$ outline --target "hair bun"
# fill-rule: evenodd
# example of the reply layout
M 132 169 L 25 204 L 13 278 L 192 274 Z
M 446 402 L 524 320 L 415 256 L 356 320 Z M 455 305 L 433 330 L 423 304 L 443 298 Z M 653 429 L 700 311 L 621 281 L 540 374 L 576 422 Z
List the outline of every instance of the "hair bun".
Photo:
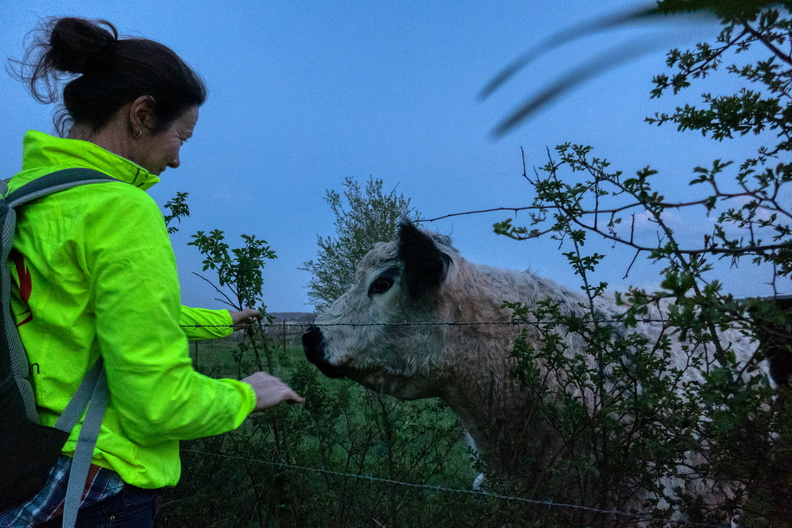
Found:
M 118 34 L 114 26 L 105 20 L 92 21 L 78 18 L 67 18 L 58 19 L 52 29 L 49 42 L 50 48 L 48 55 L 54 69 L 70 73 L 81 74 L 100 71 L 109 65 L 114 58 Z
M 172 122 L 191 108 L 199 106 L 206 100 L 206 87 L 198 74 L 191 68 L 170 48 L 153 40 L 142 38 L 126 38 L 119 40 L 116 28 L 107 21 L 66 18 L 48 18 L 28 36 L 23 60 L 10 60 L 9 71 L 13 77 L 25 83 L 36 100 L 44 104 L 62 102 L 62 107 L 57 110 L 54 121 L 58 132 L 63 135 L 73 123 L 99 130 L 115 118 L 119 108 L 145 95 L 156 101 L 152 131 L 158 132 L 166 129 Z

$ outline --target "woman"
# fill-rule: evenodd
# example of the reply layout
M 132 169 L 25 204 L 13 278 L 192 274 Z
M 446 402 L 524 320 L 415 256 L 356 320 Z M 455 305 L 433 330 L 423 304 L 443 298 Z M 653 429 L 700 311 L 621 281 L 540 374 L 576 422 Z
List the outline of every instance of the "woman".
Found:
M 148 39 L 119 39 L 116 29 L 108 22 L 63 18 L 49 21 L 27 53 L 18 74 L 39 101 L 52 103 L 62 97 L 63 108 L 56 116 L 56 126 L 65 139 L 30 130 L 24 137 L 22 170 L 9 181 L 10 190 L 59 169 L 77 167 L 95 168 L 120 182 L 85 185 L 50 195 L 26 206 L 18 217 L 12 261 L 17 289 L 12 294 L 12 308 L 31 362 L 36 364 L 33 381 L 42 424 L 53 425 L 90 367 L 101 356 L 104 362 L 110 395 L 78 519 L 78 526 L 100 526 L 126 518 L 128 523 L 113 526 L 153 526 L 155 490 L 177 484 L 180 475 L 179 440 L 219 434 L 237 428 L 248 415 L 285 401 L 298 402 L 302 398 L 281 381 L 261 371 L 241 381 L 227 379 L 213 380 L 193 371 L 186 339 L 214 337 L 232 332 L 230 326 L 260 315 L 254 309 L 236 313 L 181 307 L 175 261 L 161 213 L 146 191 L 164 170 L 180 166 L 180 146 L 192 136 L 206 92 L 202 81 L 171 49 Z M 61 499 L 80 427 L 78 423 L 64 447 L 48 483 L 34 499 L 0 515 L 0 526 L 59 525 L 62 508 Z M 58 94 L 58 81 L 66 76 L 74 77 Z

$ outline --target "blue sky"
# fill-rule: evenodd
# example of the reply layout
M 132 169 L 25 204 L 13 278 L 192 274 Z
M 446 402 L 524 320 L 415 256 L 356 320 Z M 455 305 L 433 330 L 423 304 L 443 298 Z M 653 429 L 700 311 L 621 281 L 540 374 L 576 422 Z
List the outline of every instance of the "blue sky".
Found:
M 652 127 L 643 118 L 690 100 L 679 98 L 648 99 L 652 75 L 664 71 L 664 48 L 689 44 L 714 34 L 714 25 L 649 25 L 582 38 L 543 57 L 487 100 L 477 101 L 477 93 L 500 69 L 532 45 L 560 29 L 588 19 L 646 4 L 637 0 L 597 0 L 394 2 L 141 1 L 137 2 L 2 0 L 0 10 L 0 54 L 4 59 L 22 57 L 24 36 L 43 16 L 66 15 L 108 19 L 124 34 L 155 39 L 172 47 L 204 77 L 210 91 L 194 136 L 182 150 L 182 167 L 167 172 L 151 193 L 160 205 L 179 192 L 188 192 L 192 215 L 173 238 L 186 305 L 219 307 L 214 291 L 192 273 L 200 271 L 200 254 L 187 243 L 196 230 L 222 229 L 231 245 L 240 245 L 242 232 L 266 239 L 280 257 L 266 265 L 264 300 L 270 311 L 311 311 L 306 291 L 310 275 L 298 269 L 317 254 L 317 236 L 334 235 L 333 216 L 324 199 L 326 189 L 341 190 L 347 176 L 364 183 L 371 176 L 382 179 L 386 190 L 397 188 L 428 219 L 471 210 L 529 205 L 532 195 L 522 176 L 521 146 L 529 169 L 547 162 L 546 150 L 566 141 L 591 145 L 617 168 L 629 174 L 649 164 L 661 171 L 659 180 L 671 192 L 686 189 L 693 166 L 750 154 L 758 143 L 755 137 L 718 144 L 694 132 L 678 133 L 671 127 Z M 493 213 L 449 218 L 429 224 L 429 228 L 451 236 L 463 256 L 477 263 L 533 271 L 569 285 L 577 284 L 555 243 L 547 240 L 516 242 L 492 234 L 492 224 L 511 215 Z M 658 51 L 609 71 L 555 101 L 523 125 L 496 141 L 490 135 L 497 123 L 520 102 L 572 67 L 617 45 L 635 40 L 658 42 Z M 5 101 L 1 122 L 0 173 L 9 176 L 19 169 L 21 139 L 27 128 L 52 133 L 52 107 L 37 104 L 20 83 L 0 75 L 0 93 Z M 657 282 L 660 267 L 639 261 L 624 280 L 631 252 L 593 243 L 589 246 L 608 254 L 598 277 L 616 288 Z M 746 267 L 720 275 L 737 295 L 770 295 L 766 276 Z M 716 80 L 705 89 L 730 88 Z M 680 230 L 698 224 L 681 219 Z

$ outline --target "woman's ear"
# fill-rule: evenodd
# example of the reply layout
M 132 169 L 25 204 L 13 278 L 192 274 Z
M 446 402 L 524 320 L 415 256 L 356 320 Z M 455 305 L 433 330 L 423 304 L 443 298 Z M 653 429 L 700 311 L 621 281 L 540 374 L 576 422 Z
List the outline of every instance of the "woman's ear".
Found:
M 130 125 L 133 136 L 140 137 L 145 129 L 152 129 L 156 128 L 155 105 L 155 101 L 153 97 L 145 95 L 139 97 L 132 102 L 129 108 L 129 117 Z

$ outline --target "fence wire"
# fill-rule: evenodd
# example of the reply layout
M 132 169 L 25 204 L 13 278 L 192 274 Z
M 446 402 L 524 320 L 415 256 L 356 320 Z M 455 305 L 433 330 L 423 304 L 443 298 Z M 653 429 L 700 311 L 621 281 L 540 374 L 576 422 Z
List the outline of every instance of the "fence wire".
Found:
M 680 526 L 710 528 L 723 528 L 723 525 L 673 520 L 667 517 L 642 516 L 633 513 L 616 510 L 608 510 L 547 500 L 543 501 L 495 493 L 486 491 L 451 488 L 437 485 L 419 484 L 358 474 L 334 471 L 328 469 L 311 467 L 226 454 L 187 449 L 181 451 L 197 454 L 237 460 L 246 462 L 273 466 L 288 470 L 311 472 L 348 478 L 361 479 L 376 483 L 402 486 L 421 489 L 434 492 L 474 495 L 483 498 L 489 498 L 498 500 L 513 501 L 551 508 L 566 509 L 622 517 L 634 523 L 647 523 L 654 522 L 675 523 Z
M 331 323 L 297 322 L 259 323 L 212 325 L 182 325 L 182 328 L 224 328 L 235 327 L 239 329 L 258 327 L 264 329 L 270 328 L 279 329 L 284 327 L 295 328 L 324 327 L 359 327 L 382 326 L 460 326 L 493 325 L 510 326 L 563 324 L 567 321 L 553 319 L 541 320 L 523 320 L 510 321 L 411 321 L 389 322 L 353 323 Z M 585 323 L 625 324 L 625 320 L 617 319 L 599 319 L 593 320 L 581 319 Z M 635 319 L 636 323 L 642 323 L 653 324 L 657 323 L 664 324 L 670 322 L 666 319 L 641 318 L 643 319 Z

